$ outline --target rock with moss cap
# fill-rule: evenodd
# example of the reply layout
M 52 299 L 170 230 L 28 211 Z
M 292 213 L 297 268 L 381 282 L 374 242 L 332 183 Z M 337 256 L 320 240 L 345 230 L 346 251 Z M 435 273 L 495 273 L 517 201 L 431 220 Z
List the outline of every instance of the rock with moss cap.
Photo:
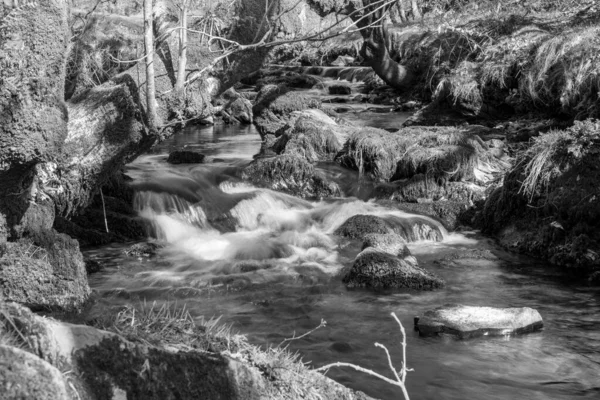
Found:
M 345 237 L 352 239 L 365 239 L 366 236 L 370 234 L 392 234 L 393 230 L 387 222 L 383 218 L 373 215 L 364 215 L 355 215 L 349 218 L 339 227 L 335 231 L 333 235 Z
M 409 256 L 404 258 L 400 258 L 384 251 L 369 247 L 358 254 L 352 267 L 344 277 L 343 282 L 350 288 L 363 287 L 377 289 L 389 289 L 404 288 L 424 290 L 430 290 L 443 287 L 445 282 L 442 279 L 427 271 L 417 266 L 414 257 Z
M 363 243 L 362 250 L 370 247 L 402 258 L 412 255 L 406 245 L 406 240 L 401 236 L 395 233 L 371 233 L 363 236 Z
M 543 327 L 543 319 L 537 310 L 528 307 L 514 308 L 503 308 L 457 305 L 447 305 L 427 312 L 422 317 L 415 319 L 415 326 L 421 335 L 452 334 L 464 339 L 478 336 L 519 334 L 538 330 Z
M 250 181 L 254 184 L 258 186 L 287 193 L 304 198 L 315 198 L 319 199 L 331 197 L 336 197 L 341 195 L 341 191 L 337 184 L 327 181 L 326 178 L 316 171 L 313 165 L 303 158 L 295 155 L 282 155 L 268 158 L 258 158 L 242 171 L 242 178 Z
M 259 92 L 255 100 L 253 108 L 254 121 L 262 137 L 269 135 L 274 135 L 278 130 L 286 125 L 292 112 L 314 108 L 318 109 L 321 108 L 321 102 L 305 94 L 291 91 L 288 87 L 280 85 L 265 85 Z

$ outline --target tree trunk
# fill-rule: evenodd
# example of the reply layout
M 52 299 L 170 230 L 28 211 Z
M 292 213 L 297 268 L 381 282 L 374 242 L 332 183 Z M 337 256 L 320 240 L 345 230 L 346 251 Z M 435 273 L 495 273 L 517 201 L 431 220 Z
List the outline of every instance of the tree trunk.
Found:
M 175 89 L 180 92 L 184 87 L 186 74 L 187 54 L 187 1 L 184 0 L 182 6 L 180 14 L 180 23 L 179 46 L 178 71 L 177 75 L 177 79 Z
M 421 19 L 422 17 L 419 6 L 418 5 L 417 0 L 411 0 L 411 4 L 413 16 L 413 19 Z
M 153 29 L 152 0 L 144 0 L 144 38 L 146 62 L 146 91 L 147 113 L 147 122 L 150 129 L 155 131 L 156 127 L 156 118 L 157 113 L 156 109 L 155 88 L 154 65 L 154 50 Z
M 400 17 L 401 22 L 407 22 L 408 20 L 406 14 L 406 8 L 405 10 L 404 0 L 399 0 L 398 5 L 398 6 Z

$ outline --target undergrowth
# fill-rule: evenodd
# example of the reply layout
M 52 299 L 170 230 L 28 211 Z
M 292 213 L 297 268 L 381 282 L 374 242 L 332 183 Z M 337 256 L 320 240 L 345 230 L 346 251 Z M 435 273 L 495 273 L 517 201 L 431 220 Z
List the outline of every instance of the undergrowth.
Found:
M 600 156 L 597 152 L 600 141 L 600 122 L 596 120 L 586 120 L 588 121 L 577 122 L 571 127 L 565 130 L 555 130 L 533 139 L 533 145 L 526 151 L 525 158 L 528 162 L 524 166 L 516 166 L 523 169 L 525 178 L 522 183 L 519 193 L 524 194 L 531 201 L 537 196 L 548 193 L 555 179 L 566 172 L 571 168 L 578 165 L 584 157 L 589 156 L 591 152 L 596 152 L 596 157 Z

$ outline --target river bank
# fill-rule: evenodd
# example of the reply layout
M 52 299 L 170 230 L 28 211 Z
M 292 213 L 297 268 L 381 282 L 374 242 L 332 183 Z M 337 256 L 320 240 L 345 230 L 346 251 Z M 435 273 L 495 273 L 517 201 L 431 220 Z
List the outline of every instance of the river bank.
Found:
M 597 394 L 597 285 L 600 277 L 599 196 L 597 185 L 600 126 L 597 121 L 597 8 L 585 5 L 573 10 L 546 9 L 530 15 L 529 6 L 474 12 L 465 23 L 437 21 L 434 11 L 419 21 L 385 24 L 384 43 L 371 26 L 347 44 L 334 44 L 300 56 L 284 46 L 270 54 L 266 49 L 234 55 L 217 72 L 206 68 L 218 57 L 209 42 L 194 43 L 190 63 L 208 73 L 182 92 L 174 91 L 175 37 L 157 41 L 159 130 L 147 128 L 144 76 L 137 49 L 142 24 L 134 6 L 92 15 L 58 0 L 25 9 L 5 0 L 0 11 L 9 36 L 2 36 L 0 99 L 4 121 L 0 135 L 0 255 L 2 360 L 17 357 L 47 379 L 41 387 L 26 386 L 51 398 L 167 398 L 205 396 L 212 398 L 397 398 L 399 390 L 347 369 L 330 369 L 326 377 L 312 370 L 330 362 L 346 361 L 389 374 L 385 353 L 372 350 L 375 341 L 388 345 L 394 360 L 402 360 L 397 328 L 388 315 L 394 311 L 408 329 L 418 317 L 451 302 L 489 309 L 537 309 L 543 318 L 474 329 L 485 337 L 457 340 L 452 336 L 426 337 L 408 334 L 408 387 L 412 399 L 493 397 L 584 398 Z M 276 41 L 308 33 L 320 14 L 347 13 L 326 1 L 310 1 L 269 29 Z M 211 14 L 212 21 L 231 20 L 229 38 L 245 43 L 265 26 L 235 23 L 231 13 L 264 18 L 260 3 L 253 1 Z M 2 363 L 2 382 L 17 382 L 20 375 Z M 155 15 L 158 31 L 170 29 L 168 13 Z M 34 315 L 12 301 L 48 316 L 85 325 L 71 325 Z M 314 366 L 312 369 L 284 350 L 288 344 Z M 267 60 L 278 65 L 247 74 Z M 320 329 L 297 340 L 285 341 L 321 325 Z M 468 15 L 470 6 L 448 16 Z M 507 251 L 536 256 L 532 260 Z

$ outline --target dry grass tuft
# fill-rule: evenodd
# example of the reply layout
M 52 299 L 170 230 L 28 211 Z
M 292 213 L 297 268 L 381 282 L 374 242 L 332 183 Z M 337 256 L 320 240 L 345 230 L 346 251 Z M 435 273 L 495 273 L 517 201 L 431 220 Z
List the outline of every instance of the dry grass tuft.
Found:
M 437 128 L 409 127 L 394 133 L 389 133 L 378 130 L 370 130 L 355 132 L 348 140 L 345 154 L 340 160 L 343 164 L 358 169 L 361 173 L 365 171 L 370 172 L 376 177 L 383 180 L 390 180 L 410 178 L 417 174 L 422 174 L 435 180 L 448 181 L 472 181 L 485 182 L 494 179 L 495 175 L 507 169 L 508 164 L 494 156 L 487 145 L 479 137 L 458 128 L 449 127 Z
M 531 203 L 537 195 L 547 194 L 551 187 L 551 183 L 559 176 L 578 163 L 585 156 L 600 143 L 600 122 L 596 120 L 589 120 L 581 122 L 577 122 L 569 129 L 549 132 L 534 139 L 533 145 L 527 150 L 525 157 L 526 163 L 516 166 L 516 169 L 522 169 L 524 177 L 519 193 L 525 195 Z

